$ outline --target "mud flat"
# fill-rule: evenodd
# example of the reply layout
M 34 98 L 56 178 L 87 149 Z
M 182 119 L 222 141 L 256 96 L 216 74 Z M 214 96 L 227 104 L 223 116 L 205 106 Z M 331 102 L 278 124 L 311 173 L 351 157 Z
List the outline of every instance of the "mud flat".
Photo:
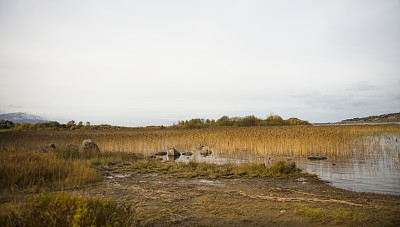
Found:
M 400 226 L 400 196 L 353 192 L 333 187 L 313 176 L 309 176 L 289 178 L 247 178 L 225 179 L 180 178 L 163 174 L 151 173 L 114 173 L 103 171 L 104 180 L 96 185 L 80 190 L 71 191 L 71 193 L 91 197 L 97 197 L 112 198 L 118 202 L 133 205 L 142 216 L 141 225 L 172 226 L 253 226 L 259 225 L 266 226 L 318 226 L 322 225 L 347 226 L 357 225 L 370 226 Z

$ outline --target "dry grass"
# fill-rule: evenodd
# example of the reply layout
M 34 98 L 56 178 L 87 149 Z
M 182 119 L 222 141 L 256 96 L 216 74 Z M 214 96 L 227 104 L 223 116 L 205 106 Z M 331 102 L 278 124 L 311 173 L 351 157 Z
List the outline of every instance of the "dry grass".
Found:
M 0 191 L 17 192 L 27 189 L 34 189 L 32 190 L 43 188 L 52 189 L 62 189 L 66 187 L 79 187 L 91 182 L 99 181 L 100 177 L 96 172 L 95 169 L 90 168 L 86 162 L 79 160 L 67 160 L 58 158 L 52 153 L 43 154 L 35 152 L 19 149 L 4 149 L 0 151 Z
M 59 150 L 69 144 L 80 145 L 83 140 L 90 138 L 94 140 L 102 151 L 111 151 L 132 152 L 137 154 L 150 155 L 160 151 L 165 151 L 172 146 L 181 151 L 195 151 L 197 145 L 201 144 L 210 147 L 215 154 L 277 156 L 287 156 L 291 157 L 313 155 L 336 156 L 350 156 L 378 151 L 383 149 L 375 136 L 400 135 L 400 125 L 356 125 L 352 126 L 294 126 L 274 127 L 218 128 L 194 130 L 188 129 L 142 129 L 108 130 L 65 131 L 61 130 L 27 131 L 20 132 L 16 131 L 0 132 L 0 143 L 3 149 L 12 147 L 33 150 L 37 150 L 50 143 L 55 143 Z
M 63 192 L 56 194 L 42 193 L 33 199 L 21 210 L 18 213 L 12 212 L 7 215 L 0 216 L 0 225 L 9 226 L 133 226 L 138 225 L 138 219 L 134 209 L 129 206 L 123 206 L 110 199 L 97 198 L 95 197 L 88 199 L 86 199 L 81 196 L 72 196 Z

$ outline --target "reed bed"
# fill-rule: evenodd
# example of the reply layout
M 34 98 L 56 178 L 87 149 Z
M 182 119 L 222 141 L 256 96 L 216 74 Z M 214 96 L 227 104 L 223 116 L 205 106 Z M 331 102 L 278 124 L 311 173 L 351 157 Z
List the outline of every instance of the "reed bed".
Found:
M 214 154 L 229 155 L 253 155 L 267 157 L 273 156 L 296 157 L 315 155 L 347 157 L 357 155 L 361 155 L 384 150 L 388 143 L 400 143 L 400 125 L 363 125 L 341 126 L 295 126 L 247 127 L 237 128 L 231 127 L 199 129 L 133 129 L 111 130 L 79 130 L 75 131 L 59 130 L 27 131 L 9 131 L 0 133 L 0 148 L 4 149 L 15 148 L 20 148 L 32 150 L 39 150 L 44 146 L 50 143 L 55 143 L 58 149 L 63 149 L 68 144 L 80 145 L 84 139 L 93 139 L 98 145 L 101 151 L 122 152 L 131 152 L 148 156 L 161 151 L 167 151 L 169 147 L 174 147 L 180 151 L 195 151 L 199 145 L 208 146 Z M 387 138 L 384 147 L 380 138 Z
M 83 186 L 89 183 L 99 181 L 100 177 L 97 173 L 95 169 L 91 168 L 82 160 L 71 160 L 57 158 L 53 153 L 42 154 L 37 152 L 33 152 L 21 149 L 2 149 L 0 152 L 0 192 L 6 191 L 11 192 L 17 192 L 28 189 L 30 190 L 43 189 L 60 189 Z

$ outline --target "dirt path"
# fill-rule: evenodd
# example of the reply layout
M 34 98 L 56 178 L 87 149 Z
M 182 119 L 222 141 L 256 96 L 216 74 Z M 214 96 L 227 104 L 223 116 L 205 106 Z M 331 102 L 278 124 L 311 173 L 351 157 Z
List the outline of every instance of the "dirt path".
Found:
M 112 198 L 122 203 L 130 204 L 136 208 L 139 219 L 142 219 L 142 224 L 169 226 L 173 225 L 182 226 L 302 226 L 338 225 L 393 226 L 400 226 L 400 196 L 380 195 L 368 193 L 357 193 L 335 188 L 313 177 L 298 179 L 267 179 L 263 178 L 247 179 L 221 179 L 217 180 L 197 179 L 186 179 L 154 174 L 139 174 L 131 173 L 131 175 L 115 174 L 113 178 L 105 177 L 104 181 L 97 185 L 75 193 L 92 196 Z

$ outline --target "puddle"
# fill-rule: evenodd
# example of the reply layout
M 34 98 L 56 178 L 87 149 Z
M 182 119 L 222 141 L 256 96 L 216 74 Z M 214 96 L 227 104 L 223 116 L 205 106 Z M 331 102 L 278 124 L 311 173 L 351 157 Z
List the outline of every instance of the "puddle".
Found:
M 132 174 L 129 173 L 127 174 L 119 174 L 113 175 L 117 178 L 125 178 L 130 176 Z
M 112 175 L 107 176 L 104 178 L 108 179 L 121 178 L 125 178 L 130 176 L 132 174 L 128 173 L 126 174 L 116 174 L 112 176 Z
M 299 178 L 295 180 L 299 182 L 300 183 L 304 183 L 302 184 L 308 183 L 307 180 L 308 179 L 303 178 Z
M 205 184 L 212 185 L 216 185 L 214 186 L 221 185 L 222 185 L 218 180 L 214 180 L 200 179 L 198 182 Z

